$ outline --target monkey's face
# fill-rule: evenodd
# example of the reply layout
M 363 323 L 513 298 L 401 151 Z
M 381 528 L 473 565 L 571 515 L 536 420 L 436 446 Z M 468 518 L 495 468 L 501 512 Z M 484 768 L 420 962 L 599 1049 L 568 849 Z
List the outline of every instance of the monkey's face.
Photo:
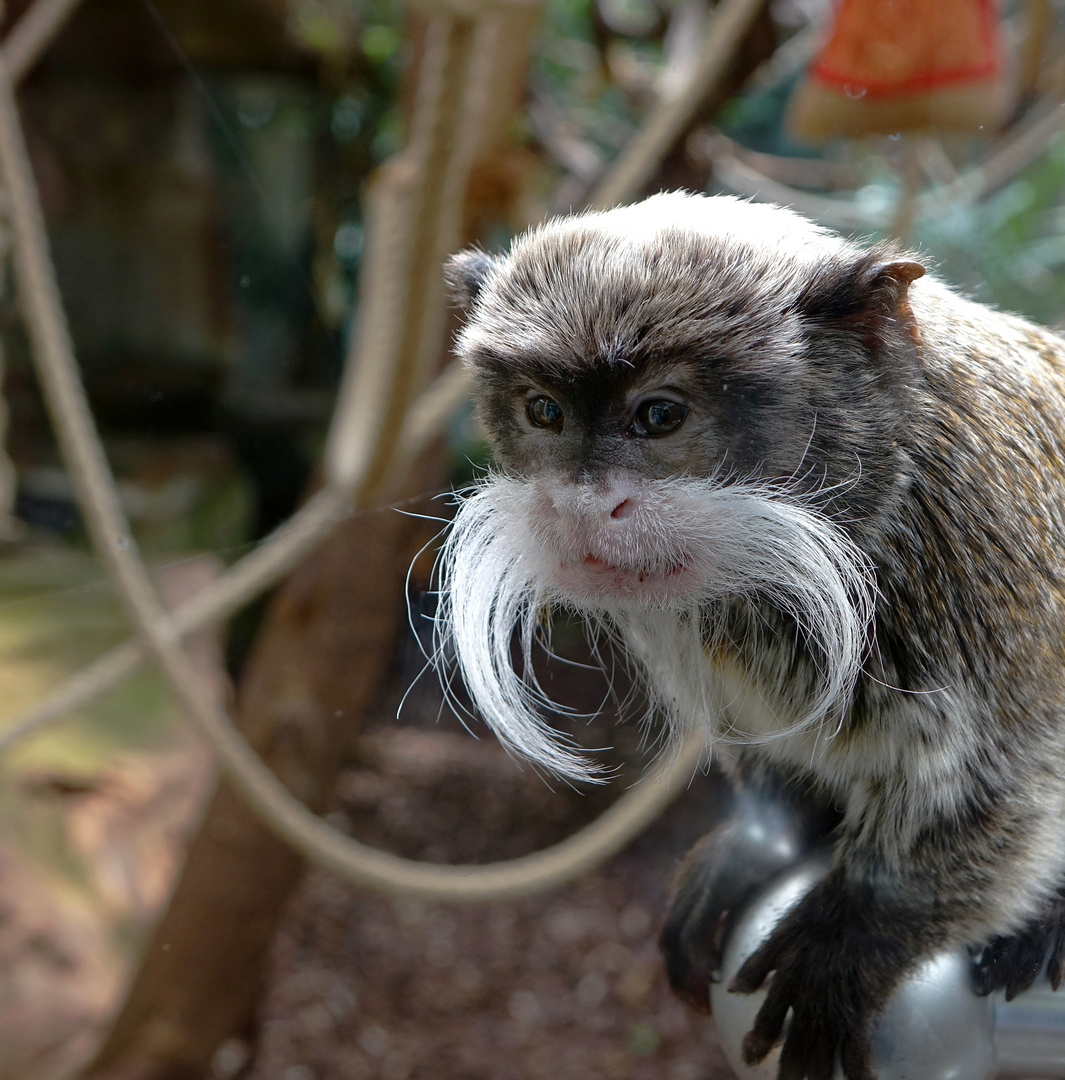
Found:
M 578 604 L 610 605 L 611 601 L 646 606 L 677 602 L 699 591 L 708 552 L 694 525 L 699 513 L 691 492 L 670 479 L 690 474 L 693 457 L 713 459 L 716 428 L 699 403 L 699 395 L 679 367 L 670 374 L 633 365 L 592 369 L 565 386 L 550 370 L 529 371 L 517 379 L 491 378 L 482 399 L 482 412 L 495 418 L 497 460 L 510 476 L 524 478 L 528 535 L 554 560 L 549 572 L 558 592 Z
M 724 200 L 664 196 L 624 210 L 554 223 L 519 240 L 504 259 L 466 252 L 448 265 L 452 285 L 471 311 L 457 348 L 475 375 L 478 405 L 501 471 L 462 506 L 445 555 L 445 618 L 470 688 L 491 723 L 514 726 L 502 714 L 530 716 L 530 703 L 506 676 L 512 627 L 522 623 L 527 640 L 543 604 L 561 603 L 627 627 L 629 643 L 641 636 L 633 623 L 667 613 L 670 625 L 686 624 L 695 654 L 708 648 L 715 608 L 732 601 L 770 603 L 794 618 L 814 647 L 824 678 L 809 707 L 823 710 L 854 678 L 868 617 L 865 562 L 834 516 L 842 509 L 853 518 L 882 498 L 892 472 L 888 448 L 899 405 L 885 389 L 884 366 L 870 361 L 870 326 L 848 276 L 856 260 L 849 246 L 786 212 Z M 510 733 L 507 737 L 535 756 L 545 756 Z M 736 214 L 749 228 L 739 233 L 728 221 Z
M 748 267 L 724 267 L 715 288 L 693 296 L 688 280 L 693 264 L 713 265 L 713 245 L 698 237 L 685 239 L 683 259 L 630 258 L 592 229 L 565 237 L 555 261 L 538 248 L 517 249 L 483 284 L 480 303 L 463 336 L 463 350 L 477 378 L 479 408 L 501 469 L 527 483 L 529 534 L 553 556 L 552 579 L 560 592 L 576 603 L 658 605 L 692 597 L 703 588 L 714 554 L 699 520 L 706 482 L 685 486 L 681 478 L 793 481 L 815 423 L 796 373 L 796 315 L 739 293 Z

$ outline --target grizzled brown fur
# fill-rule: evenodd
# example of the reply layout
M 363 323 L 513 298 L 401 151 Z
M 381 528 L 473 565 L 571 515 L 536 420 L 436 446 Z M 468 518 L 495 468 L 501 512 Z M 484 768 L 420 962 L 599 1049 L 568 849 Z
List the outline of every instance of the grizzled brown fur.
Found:
M 476 378 L 479 407 L 504 472 L 520 480 L 549 472 L 593 492 L 618 476 L 650 481 L 685 476 L 760 483 L 805 500 L 844 531 L 872 565 L 877 593 L 865 660 L 849 698 L 822 728 L 762 738 L 746 706 L 783 715 L 817 673 L 817 652 L 768 598 L 725 600 L 707 644 L 707 668 L 746 687 L 727 721 L 707 716 L 713 736 L 740 735 L 729 754 L 736 780 L 787 804 L 815 834 L 832 828 L 833 870 L 740 972 L 733 989 L 750 992 L 769 978 L 770 993 L 745 1046 L 752 1062 L 766 1055 L 793 1010 L 780 1068 L 785 1080 L 829 1080 L 837 1054 L 850 1080 L 869 1076 L 868 1023 L 917 960 L 942 946 L 983 949 L 977 984 L 1016 992 L 1030 982 L 1048 950 L 1055 979 L 1061 969 L 1065 833 L 1065 341 L 1029 323 L 963 300 L 907 256 L 842 240 L 781 209 L 670 194 L 632 208 L 551 223 L 516 242 L 509 255 L 460 254 L 448 266 L 453 290 L 471 312 L 457 346 Z M 676 989 L 699 1004 L 716 971 L 719 924 L 755 884 L 729 862 L 729 837 L 718 831 L 687 858 L 662 942 Z M 684 424 L 661 438 L 634 438 L 630 405 L 646 387 L 665 388 L 689 409 Z M 548 435 L 529 429 L 520 402 L 531 392 L 555 396 L 566 420 Z

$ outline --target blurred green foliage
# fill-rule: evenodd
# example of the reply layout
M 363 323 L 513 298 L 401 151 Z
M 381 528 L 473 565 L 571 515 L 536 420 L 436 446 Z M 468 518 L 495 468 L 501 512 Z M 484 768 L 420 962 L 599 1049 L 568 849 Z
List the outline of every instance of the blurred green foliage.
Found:
M 974 298 L 1023 315 L 1050 326 L 1060 326 L 1065 319 L 1065 209 L 1062 205 L 1062 194 L 1065 189 L 1065 137 L 1060 137 L 1029 167 L 1004 188 L 983 202 L 955 206 L 940 216 L 929 216 L 921 222 L 919 237 L 922 247 L 932 255 L 942 276 L 966 289 Z

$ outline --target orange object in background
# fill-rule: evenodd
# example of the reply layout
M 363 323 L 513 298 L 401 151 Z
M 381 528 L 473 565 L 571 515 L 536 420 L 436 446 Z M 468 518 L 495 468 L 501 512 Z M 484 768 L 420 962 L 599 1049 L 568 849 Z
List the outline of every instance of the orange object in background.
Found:
M 827 41 L 792 98 L 787 124 L 797 136 L 818 141 L 840 135 L 889 134 L 904 131 L 949 128 L 968 130 L 993 129 L 1004 120 L 1007 103 L 999 29 L 992 0 L 841 0 Z

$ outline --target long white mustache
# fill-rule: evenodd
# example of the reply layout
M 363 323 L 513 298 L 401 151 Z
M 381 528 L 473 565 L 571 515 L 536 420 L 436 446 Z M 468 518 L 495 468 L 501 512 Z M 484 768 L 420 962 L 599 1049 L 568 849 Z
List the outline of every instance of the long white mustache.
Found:
M 575 601 L 561 591 L 553 576 L 561 555 L 545 544 L 534 484 L 498 475 L 485 481 L 463 499 L 439 558 L 440 600 L 435 629 L 434 661 L 443 672 L 454 660 L 475 707 L 505 745 L 557 774 L 581 780 L 595 779 L 598 769 L 544 719 L 542 709 L 558 710 L 539 686 L 532 671 L 532 648 L 554 606 L 566 607 L 616 630 L 645 682 L 654 706 L 664 714 L 673 733 L 704 729 L 709 737 L 728 702 L 721 701 L 706 650 L 723 600 L 771 605 L 791 617 L 818 663 L 818 683 L 790 713 L 779 734 L 791 734 L 843 715 L 868 648 L 875 589 L 869 560 L 836 524 L 812 508 L 809 500 L 760 485 L 690 478 L 648 482 L 643 507 L 660 532 L 648 535 L 644 556 L 653 564 L 667 566 L 683 560 L 698 581 L 683 597 L 651 606 L 629 600 Z M 515 629 L 518 633 L 524 662 L 517 671 L 511 657 Z

